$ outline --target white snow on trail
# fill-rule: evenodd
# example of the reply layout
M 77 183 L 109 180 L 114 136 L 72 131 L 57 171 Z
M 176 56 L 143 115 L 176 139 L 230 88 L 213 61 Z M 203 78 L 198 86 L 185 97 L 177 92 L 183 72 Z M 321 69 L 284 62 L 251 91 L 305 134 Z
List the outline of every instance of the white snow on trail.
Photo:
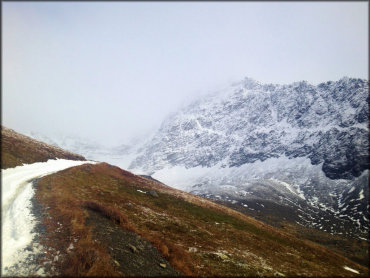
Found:
M 4 170 L 1 170 L 2 186 L 2 248 L 1 275 L 12 275 L 15 273 L 7 273 L 10 268 L 17 264 L 21 264 L 34 250 L 25 251 L 25 248 L 31 244 L 35 235 L 32 231 L 36 223 L 34 217 L 31 213 L 31 199 L 34 193 L 31 181 L 36 178 L 51 174 L 67 168 L 88 163 L 92 164 L 97 163 L 92 161 L 79 161 L 59 159 L 55 160 L 49 160 L 46 162 L 38 162 Z M 23 275 L 28 275 L 19 268 L 19 273 Z

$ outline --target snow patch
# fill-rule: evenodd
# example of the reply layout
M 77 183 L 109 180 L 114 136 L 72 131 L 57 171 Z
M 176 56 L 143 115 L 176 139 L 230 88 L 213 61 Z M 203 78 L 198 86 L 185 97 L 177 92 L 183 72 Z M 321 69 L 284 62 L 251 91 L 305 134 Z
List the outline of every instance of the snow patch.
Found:
M 293 194 L 298 196 L 302 199 L 306 199 L 305 198 L 301 191 L 297 192 L 295 191 L 297 190 L 294 190 L 293 186 L 288 183 L 284 182 L 285 181 L 281 181 L 274 179 L 270 179 L 280 184 L 281 185 L 282 185 L 289 191 Z
M 223 184 L 240 186 L 242 180 L 244 183 L 247 188 L 245 181 L 249 182 L 264 178 L 281 182 L 287 183 L 287 181 L 283 180 L 281 173 L 309 171 L 312 172 L 318 172 L 323 175 L 324 175 L 321 169 L 322 165 L 312 165 L 309 158 L 296 158 L 290 159 L 287 157 L 283 156 L 278 158 L 270 158 L 263 161 L 256 161 L 253 163 L 245 164 L 238 167 L 222 167 L 223 163 L 221 162 L 212 167 L 205 167 L 199 166 L 191 168 L 187 168 L 184 166 L 168 166 L 155 172 L 152 177 L 168 185 L 181 190 L 190 191 L 192 190 L 191 185 L 196 184 L 208 184 L 212 187 Z M 301 198 L 305 199 L 301 191 L 292 187 L 291 185 L 288 185 L 288 189 Z M 299 180 L 295 180 L 293 184 L 300 184 Z M 137 174 L 134 168 L 133 173 Z
M 359 194 L 359 198 L 356 200 L 360 200 L 364 199 L 364 192 L 362 188 Z
M 2 274 L 7 275 L 5 268 L 9 268 L 24 261 L 31 253 L 24 249 L 31 244 L 35 235 L 32 231 L 35 226 L 35 219 L 31 212 L 31 199 L 34 194 L 34 190 L 32 186 L 32 180 L 71 167 L 89 163 L 93 164 L 96 162 L 88 161 L 79 161 L 60 159 L 55 160 L 49 160 L 46 162 L 39 162 L 31 164 L 27 164 L 4 170 L 1 170 L 2 178 L 2 255 L 1 268 Z M 24 270 L 19 270 L 21 274 Z
M 359 271 L 358 271 L 347 266 L 342 267 L 346 270 L 347 270 L 354 273 L 359 274 Z

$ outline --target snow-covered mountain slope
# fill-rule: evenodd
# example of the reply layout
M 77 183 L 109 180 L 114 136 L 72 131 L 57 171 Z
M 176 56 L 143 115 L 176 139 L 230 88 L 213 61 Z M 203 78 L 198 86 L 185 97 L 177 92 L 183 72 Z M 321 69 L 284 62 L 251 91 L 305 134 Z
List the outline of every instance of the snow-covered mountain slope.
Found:
M 346 218 L 362 233 L 368 230 L 368 206 L 366 201 L 368 196 L 369 159 L 368 146 L 368 108 L 369 102 L 368 81 L 345 77 L 336 82 L 331 81 L 314 86 L 304 81 L 288 85 L 262 84 L 248 78 L 232 86 L 228 89 L 203 98 L 166 119 L 154 137 L 145 146 L 130 166 L 133 171 L 148 174 L 169 185 L 177 187 L 202 195 L 218 196 L 240 202 L 240 195 L 246 201 L 270 199 L 276 203 L 293 204 L 298 208 L 300 203 L 304 207 L 300 222 L 306 225 L 323 226 L 317 222 L 315 209 L 325 213 L 331 217 Z M 313 221 L 305 214 L 309 209 L 313 210 Z M 348 231 L 349 235 L 358 232 Z M 344 229 L 337 229 L 338 234 Z M 325 216 L 321 222 L 325 222 Z
M 32 131 L 28 133 L 28 136 L 54 146 L 56 146 L 69 151 L 83 155 L 88 159 L 93 160 L 100 161 L 104 161 L 123 168 L 128 168 L 130 162 L 134 159 L 136 150 L 134 145 L 122 144 L 118 146 L 108 147 L 103 144 L 90 139 L 74 135 L 57 135 L 59 134 L 48 135 L 48 136 L 39 132 Z

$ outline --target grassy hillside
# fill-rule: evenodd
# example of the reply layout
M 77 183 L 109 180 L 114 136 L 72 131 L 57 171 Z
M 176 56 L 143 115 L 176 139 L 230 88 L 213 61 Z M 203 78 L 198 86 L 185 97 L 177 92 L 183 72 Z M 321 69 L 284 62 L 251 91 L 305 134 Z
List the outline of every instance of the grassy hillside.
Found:
M 137 176 L 105 163 L 93 165 L 83 165 L 65 170 L 38 180 L 36 198 L 45 208 L 43 222 L 47 230 L 43 241 L 49 248 L 48 255 L 59 273 L 66 275 L 106 275 L 110 276 L 135 275 L 134 264 L 138 265 L 149 259 L 142 240 L 149 240 L 170 264 L 163 262 L 155 265 L 163 269 L 175 269 L 162 275 L 172 275 L 177 272 L 181 274 L 201 276 L 315 276 L 335 276 L 346 277 L 359 275 L 343 268 L 349 267 L 360 272 L 360 276 L 368 276 L 368 269 L 336 253 L 309 241 L 299 239 L 288 233 L 260 222 L 243 214 L 207 200 L 166 186 L 151 180 Z M 133 253 L 138 263 L 131 261 L 133 267 L 128 269 L 128 259 Z M 147 275 L 155 275 L 159 270 L 154 267 Z M 102 225 L 102 219 L 109 219 L 109 225 Z
M 1 126 L 1 169 L 11 168 L 25 164 L 28 164 L 38 162 L 44 162 L 49 159 L 53 159 L 57 158 L 75 160 L 86 160 L 83 156 L 69 152 L 57 147 L 49 145 L 18 133 L 11 129 Z
M 295 216 L 295 211 L 266 200 L 265 201 L 259 200 L 259 203 L 268 209 L 263 212 L 257 210 L 257 208 L 249 204 L 249 206 L 245 207 L 239 204 L 235 204 L 225 201 L 214 201 L 216 202 L 251 216 L 268 224 L 281 229 L 294 235 L 295 237 L 312 241 L 324 246 L 369 268 L 369 242 L 362 240 L 341 236 L 337 234 L 335 235 L 316 229 L 310 228 L 297 224 L 294 220 L 292 216 Z

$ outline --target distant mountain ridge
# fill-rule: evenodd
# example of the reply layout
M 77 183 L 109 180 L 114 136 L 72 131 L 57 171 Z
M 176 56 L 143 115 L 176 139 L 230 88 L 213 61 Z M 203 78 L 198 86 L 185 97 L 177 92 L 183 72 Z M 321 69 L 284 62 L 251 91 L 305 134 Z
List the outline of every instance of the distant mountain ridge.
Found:
M 335 83 L 331 81 L 314 86 L 304 81 L 288 85 L 262 84 L 248 78 L 235 85 L 223 95 L 215 95 L 199 100 L 165 121 L 152 141 L 146 145 L 142 154 L 133 161 L 130 168 L 142 168 L 149 172 L 160 169 L 165 165 L 192 167 L 200 166 L 211 167 L 220 162 L 229 167 L 240 166 L 244 164 L 284 155 L 289 158 L 308 157 L 313 165 L 323 163 L 322 168 L 326 176 L 333 179 L 358 177 L 365 170 L 369 168 L 368 143 L 368 81 L 344 77 Z
M 132 147 L 126 144 L 122 144 L 118 146 L 112 147 L 108 147 L 94 140 L 74 135 L 46 135 L 40 132 L 30 131 L 27 135 L 33 138 L 47 143 L 51 145 L 59 147 L 72 152 L 82 154 L 88 159 L 108 161 L 110 157 L 111 158 L 126 156 L 132 152 Z
M 19 133 L 7 127 L 1 126 L 1 165 L 2 169 L 11 168 L 25 164 L 29 164 L 37 162 L 45 162 L 50 159 L 58 159 L 81 160 L 87 160 L 83 156 L 60 148 L 57 146 L 52 146 Z

